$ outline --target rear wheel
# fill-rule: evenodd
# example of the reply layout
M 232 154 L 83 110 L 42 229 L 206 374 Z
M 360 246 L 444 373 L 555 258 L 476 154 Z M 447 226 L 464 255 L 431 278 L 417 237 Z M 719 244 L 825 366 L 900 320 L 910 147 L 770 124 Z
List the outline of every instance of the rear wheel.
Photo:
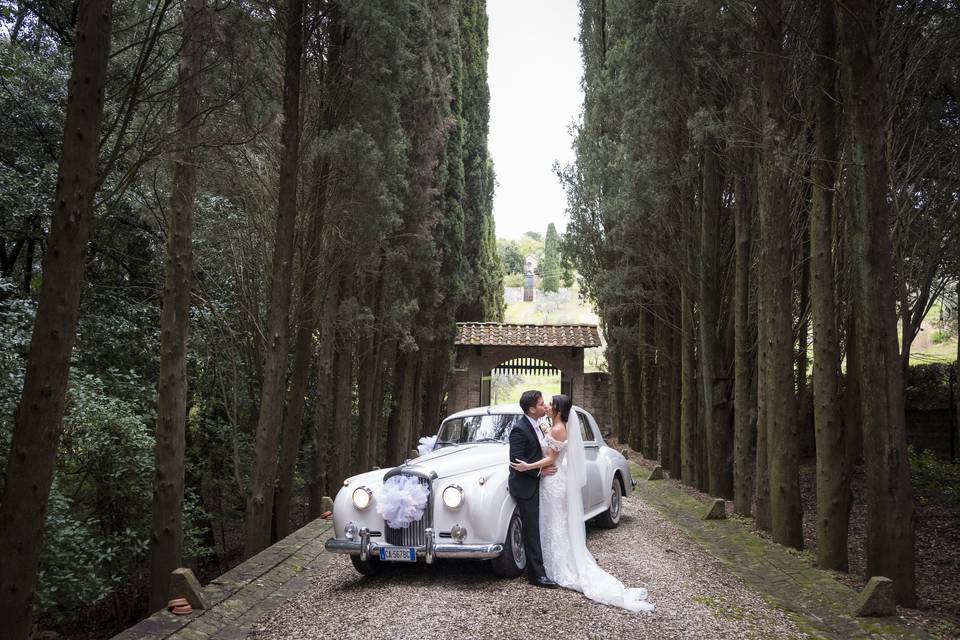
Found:
M 622 512 L 622 500 L 623 486 L 619 474 L 615 474 L 611 483 L 609 507 L 608 510 L 597 516 L 596 521 L 597 525 L 603 528 L 613 529 L 617 527 L 620 521 Z
M 504 543 L 504 548 L 500 556 L 491 560 L 492 567 L 495 574 L 502 577 L 516 577 L 522 574 L 526 565 L 526 557 L 523 542 L 523 525 L 518 510 L 515 509 L 511 517 Z
M 378 573 L 381 568 L 381 562 L 378 558 L 371 556 L 366 560 L 361 560 L 360 555 L 351 555 L 350 557 L 354 567 L 358 572 L 366 576 L 372 576 Z

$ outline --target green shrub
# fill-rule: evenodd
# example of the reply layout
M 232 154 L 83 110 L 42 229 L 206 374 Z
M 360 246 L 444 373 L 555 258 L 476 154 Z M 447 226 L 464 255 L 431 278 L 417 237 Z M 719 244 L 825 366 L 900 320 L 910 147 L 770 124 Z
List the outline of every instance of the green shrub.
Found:
M 59 483 L 56 479 L 51 490 L 45 525 L 36 595 L 39 613 L 56 621 L 72 618 L 77 610 L 100 602 L 116 590 L 126 586 L 133 571 L 145 558 L 149 540 L 139 532 L 130 529 L 105 537 L 99 532 L 99 522 L 86 520 L 75 502 L 62 493 Z
M 944 460 L 937 457 L 932 451 L 926 450 L 918 452 L 912 447 L 908 447 L 908 452 L 911 468 L 912 483 L 916 491 L 916 497 L 920 502 L 930 501 L 955 506 L 960 506 L 960 462 Z
M 952 338 L 952 333 L 946 331 L 939 330 L 934 332 L 931 338 L 933 344 L 941 344 L 947 342 Z
M 141 579 L 150 536 L 154 439 L 149 424 L 128 401 L 105 394 L 103 380 L 75 369 L 71 373 L 62 435 L 58 455 L 55 479 L 46 520 L 37 591 L 40 613 L 55 620 L 68 619 L 80 608 L 93 604 Z
M 953 369 L 955 365 L 951 363 L 934 363 L 910 366 L 905 381 L 905 404 L 908 409 L 919 410 L 950 408 L 950 389 Z
M 25 359 L 29 346 L 36 306 L 32 301 L 11 297 L 4 300 L 4 296 L 11 295 L 15 292 L 15 287 L 10 279 L 0 277 L 0 493 L 3 489 L 4 473 L 13 425 L 14 413 L 22 391 L 25 373 Z
M 503 285 L 506 287 L 523 287 L 523 277 L 524 277 L 522 273 L 509 273 L 504 276 L 503 281 Z

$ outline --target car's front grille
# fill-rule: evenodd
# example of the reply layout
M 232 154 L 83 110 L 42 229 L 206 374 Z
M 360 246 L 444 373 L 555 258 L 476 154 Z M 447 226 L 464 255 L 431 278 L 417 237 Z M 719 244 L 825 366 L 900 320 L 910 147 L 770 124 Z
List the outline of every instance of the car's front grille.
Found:
M 399 546 L 409 546 L 420 547 L 426 544 L 425 530 L 430 524 L 432 512 L 432 493 L 428 498 L 427 507 L 421 520 L 410 523 L 406 528 L 393 528 L 385 523 L 385 539 L 388 544 Z M 430 491 L 430 480 L 417 474 L 406 473 L 402 474 L 414 477 Z

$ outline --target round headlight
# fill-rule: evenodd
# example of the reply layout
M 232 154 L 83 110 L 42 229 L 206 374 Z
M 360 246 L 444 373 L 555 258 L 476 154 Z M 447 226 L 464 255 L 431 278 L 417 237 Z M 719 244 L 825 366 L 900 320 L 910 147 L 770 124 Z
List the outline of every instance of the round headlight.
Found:
M 442 500 L 447 507 L 453 509 L 459 508 L 463 504 L 464 498 L 464 494 L 462 488 L 456 485 L 449 485 L 442 492 Z
M 355 507 L 360 510 L 366 510 L 372 502 L 372 492 L 368 487 L 363 486 L 356 488 L 352 495 L 352 500 Z

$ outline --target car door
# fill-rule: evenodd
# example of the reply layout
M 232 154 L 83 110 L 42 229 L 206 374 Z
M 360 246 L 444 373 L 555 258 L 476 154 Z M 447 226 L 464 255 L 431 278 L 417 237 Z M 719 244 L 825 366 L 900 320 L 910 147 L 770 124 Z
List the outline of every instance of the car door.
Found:
M 599 443 L 589 418 L 585 412 L 577 410 L 585 452 L 586 472 L 586 485 L 583 489 L 583 497 L 584 511 L 588 512 L 598 507 L 606 497 L 606 490 L 603 486 L 601 473 L 598 463 Z

